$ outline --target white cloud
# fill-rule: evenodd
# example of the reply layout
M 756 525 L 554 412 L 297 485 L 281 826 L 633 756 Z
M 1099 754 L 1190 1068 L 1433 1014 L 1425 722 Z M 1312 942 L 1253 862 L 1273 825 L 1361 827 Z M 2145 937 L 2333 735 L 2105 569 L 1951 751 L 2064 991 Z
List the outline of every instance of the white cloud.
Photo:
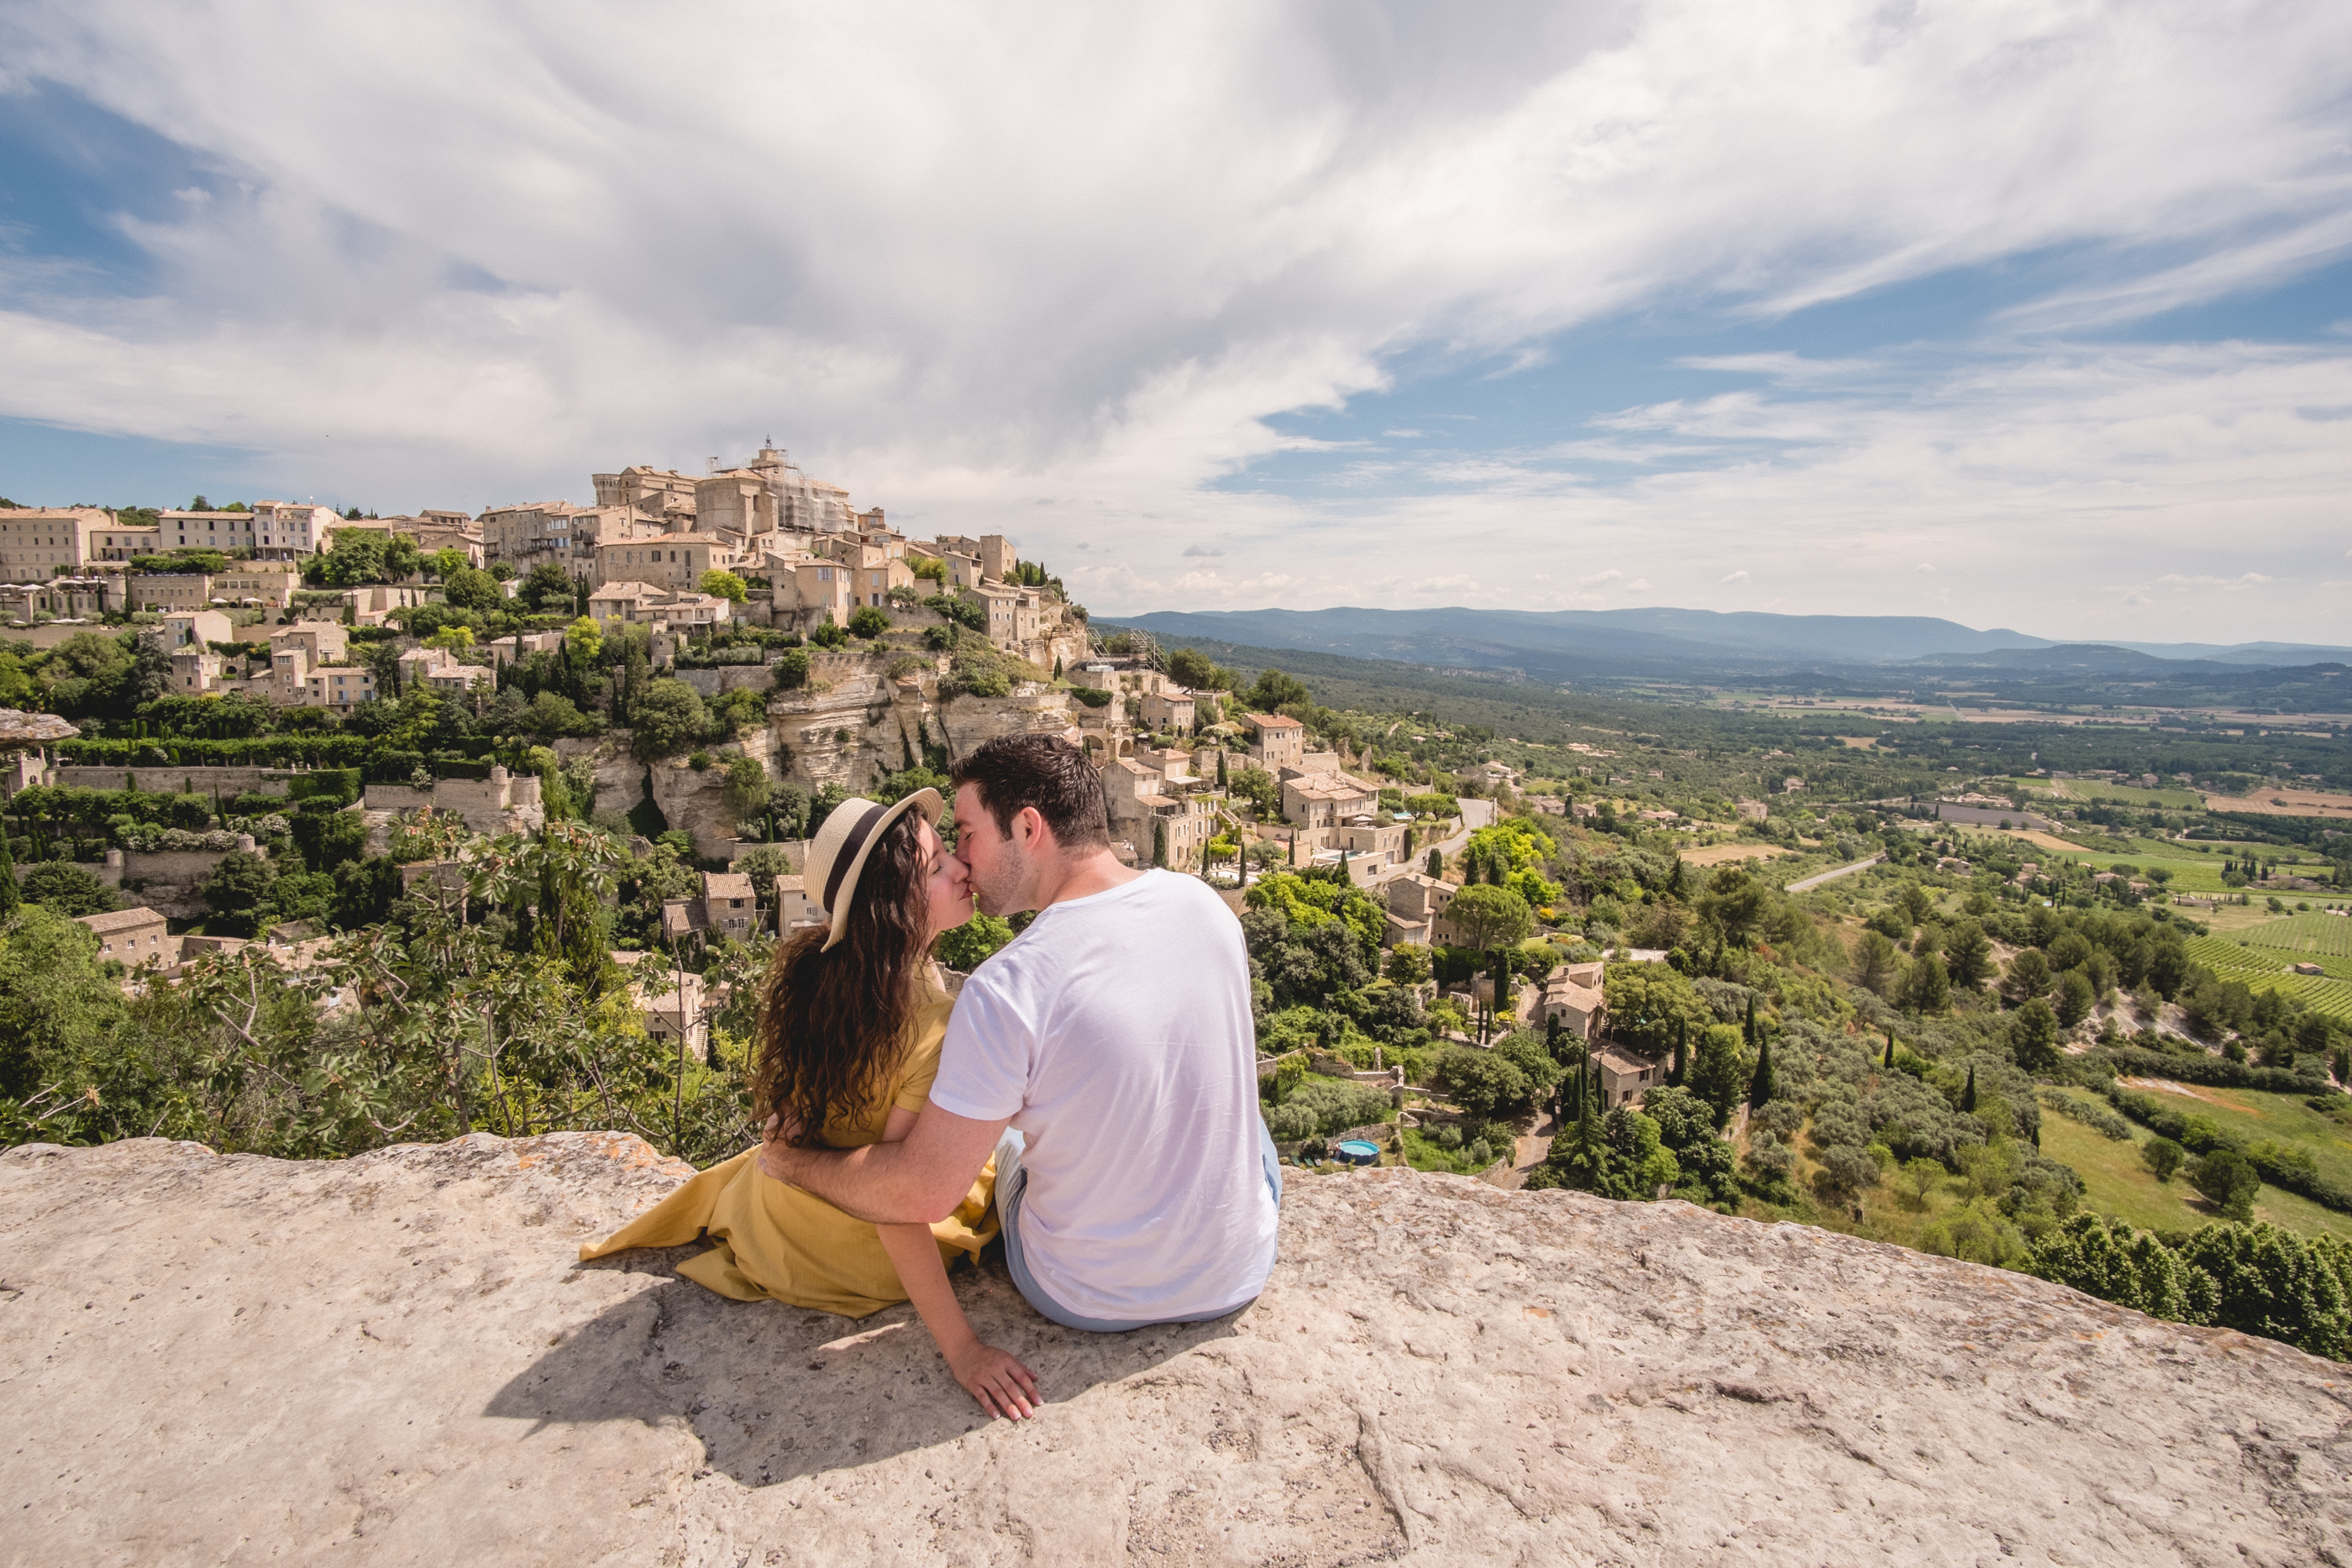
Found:
M 2065 7 L 1887 7 L 1873 0 L 1622 0 L 1580 8 L 1505 0 L 1471 27 L 1426 6 L 1223 3 L 1089 16 L 1034 4 L 869 15 L 720 5 L 658 15 L 599 3 L 553 10 L 440 0 L 373 10 L 24 0 L 0 16 L 0 89 L 55 81 L 182 144 L 208 176 L 189 199 L 118 223 L 155 262 L 152 295 L 116 298 L 46 261 L 0 258 L 0 413 L 80 429 L 248 446 L 274 483 L 408 507 L 584 494 L 591 469 L 741 455 L 764 434 L 910 529 L 1019 529 L 1074 582 L 1108 612 L 1274 594 L 1338 603 L 1384 580 L 1409 603 L 1458 574 L 1484 603 L 1569 606 L 1593 593 L 1696 596 L 1768 548 L 1822 611 L 1869 607 L 1927 549 L 1957 603 L 1987 620 L 2059 612 L 2070 580 L 2112 580 L 2114 556 L 2236 582 L 2252 552 L 2271 582 L 2245 586 L 2275 620 L 2348 480 L 2341 430 L 2293 413 L 2352 402 L 2344 361 L 2305 350 L 2107 350 L 2049 343 L 1922 367 L 1894 351 L 1694 359 L 1765 386 L 1633 408 L 1538 453 L 1369 454 L 1330 502 L 1218 486 L 1263 457 L 1356 447 L 1276 433 L 1265 418 L 1385 389 L 1410 351 L 1540 364 L 1560 330 L 1663 299 L 1709 300 L 1766 315 L 1981 261 L 2072 247 L 2111 256 L 2107 277 L 2016 313 L 2012 330 L 2113 319 L 2276 279 L 2351 246 L 2342 149 L 2352 11 L 2291 2 L 2246 18 L 2183 0 L 2086 0 Z M 1225 568 L 1187 572 L 1176 541 L 1214 534 Z M 1414 412 L 1396 440 L 1468 415 Z M 1634 471 L 1601 486 L 1560 461 Z M 1568 587 L 1596 557 L 1617 574 Z
M 1751 576 L 1746 570 L 1739 570 L 1726 575 L 1719 580 L 1720 584 L 1742 586 L 1748 584 Z

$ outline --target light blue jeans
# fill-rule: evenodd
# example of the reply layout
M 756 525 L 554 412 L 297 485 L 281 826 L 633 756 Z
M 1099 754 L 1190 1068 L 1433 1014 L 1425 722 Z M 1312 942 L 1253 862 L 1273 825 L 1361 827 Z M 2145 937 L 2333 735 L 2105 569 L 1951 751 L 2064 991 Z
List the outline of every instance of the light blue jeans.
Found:
M 1071 1312 L 1053 1300 L 1036 1281 L 1025 1260 L 1018 1223 L 1028 1176 L 1022 1161 L 1026 1141 L 1022 1132 L 1007 1128 L 996 1149 L 995 1200 L 999 1209 L 1008 1272 L 1021 1293 L 1039 1313 L 1066 1327 L 1097 1333 L 1124 1333 L 1164 1322 L 1192 1322 L 1223 1316 L 1234 1308 L 1181 1317 L 1124 1322 L 1090 1319 Z M 1281 1161 L 1263 1121 L 1259 1124 L 1263 1170 L 1278 1208 L 1282 1191 Z

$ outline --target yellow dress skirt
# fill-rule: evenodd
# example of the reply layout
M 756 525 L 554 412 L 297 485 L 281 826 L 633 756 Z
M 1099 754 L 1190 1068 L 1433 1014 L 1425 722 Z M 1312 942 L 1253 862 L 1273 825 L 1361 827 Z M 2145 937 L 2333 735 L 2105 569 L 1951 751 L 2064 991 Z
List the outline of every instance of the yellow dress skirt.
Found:
M 761 1174 L 756 1146 L 694 1176 L 611 1238 L 579 1249 L 583 1261 L 635 1248 L 681 1246 L 707 1236 L 712 1248 L 680 1263 L 677 1272 L 723 1296 L 742 1301 L 770 1300 L 858 1319 L 908 1298 L 872 1223 L 851 1217 L 812 1193 Z M 951 1000 L 941 996 L 919 1012 L 911 1027 L 912 1039 L 887 1094 L 861 1122 L 828 1124 L 824 1141 L 833 1147 L 848 1148 L 880 1142 L 892 1107 L 920 1112 L 936 1073 Z M 961 1254 L 974 1258 L 998 1234 L 999 1219 L 992 1206 L 994 1171 L 992 1159 L 951 1216 L 930 1226 L 946 1265 Z

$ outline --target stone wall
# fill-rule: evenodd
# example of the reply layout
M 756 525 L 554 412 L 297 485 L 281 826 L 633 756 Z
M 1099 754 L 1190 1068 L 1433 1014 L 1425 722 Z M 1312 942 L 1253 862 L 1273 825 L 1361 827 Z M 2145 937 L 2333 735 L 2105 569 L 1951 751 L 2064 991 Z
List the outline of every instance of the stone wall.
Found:
M 59 765 L 55 769 L 57 783 L 87 789 L 116 790 L 124 789 L 126 773 L 135 777 L 139 790 L 158 793 L 192 792 L 210 797 L 215 789 L 225 801 L 237 794 L 251 792 L 285 793 L 290 779 L 305 776 L 311 770 L 286 768 L 237 766 L 223 767 L 140 766 L 131 768 Z

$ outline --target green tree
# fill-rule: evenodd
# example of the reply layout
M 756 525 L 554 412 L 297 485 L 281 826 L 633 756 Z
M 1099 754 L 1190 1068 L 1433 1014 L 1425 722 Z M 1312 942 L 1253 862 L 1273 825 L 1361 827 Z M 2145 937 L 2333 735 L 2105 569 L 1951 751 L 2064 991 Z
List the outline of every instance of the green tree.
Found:
M 1906 999 L 1914 1010 L 1924 1016 L 1938 1016 L 1950 1010 L 1951 988 L 1946 966 L 1940 955 L 1931 952 L 1914 964 L 1906 977 Z
M 811 668 L 810 655 L 803 648 L 784 649 L 772 666 L 774 684 L 780 689 L 791 690 L 806 686 Z
M 16 912 L 21 903 L 21 893 L 12 850 L 4 822 L 0 824 L 0 922 L 4 922 Z
M 1425 874 L 1434 880 L 1442 880 L 1444 870 L 1444 854 L 1443 849 L 1433 846 L 1428 850 L 1425 866 Z
M 2340 1360 L 2352 1356 L 2352 1315 L 2347 1313 L 2345 1281 L 2314 1248 L 2290 1232 L 2265 1223 L 2208 1226 L 2192 1235 L 2180 1249 L 2181 1260 L 2212 1278 L 2217 1290 L 2210 1321 L 2217 1325 L 2282 1341 L 2315 1354 Z
M 1997 969 L 1990 943 L 1979 922 L 1964 919 L 1953 927 L 1944 949 L 1952 979 L 1965 991 L 1976 992 Z
M 2017 1010 L 2011 1019 L 2011 1051 L 2019 1066 L 2030 1072 L 2047 1071 L 2058 1060 L 2057 1045 L 2061 1033 L 2058 1017 L 2047 1001 L 2036 995 Z
M 709 727 L 709 716 L 700 695 L 682 681 L 665 677 L 651 682 L 635 704 L 631 715 L 634 747 L 638 756 L 649 761 L 673 757 L 700 741 Z
M 68 1092 L 79 1092 L 77 1066 L 103 1057 L 123 1018 L 123 994 L 100 974 L 97 936 L 72 918 L 30 904 L 0 924 L 0 1142 L 17 1143 L 35 1135 L 24 1123 L 16 1106 L 51 1085 L 65 1083 Z
M 120 907 L 116 894 L 92 873 L 69 862 L 53 861 L 36 863 L 24 872 L 21 881 L 22 901 L 68 918 L 109 912 Z
M 1874 929 L 1864 931 L 1855 949 L 1854 970 L 1858 983 L 1882 996 L 1887 994 L 1899 969 L 1901 961 L 1893 942 L 1883 933 Z
M 604 640 L 601 625 L 593 618 L 583 614 L 566 627 L 564 639 L 567 651 L 583 662 L 592 664 L 597 660 L 602 651 Z
M 574 592 L 572 580 L 562 565 L 554 562 L 541 562 L 523 577 L 517 589 L 516 600 L 525 608 L 535 612 L 559 612 L 571 607 Z
M 758 758 L 739 754 L 730 757 L 726 765 L 726 781 L 722 788 L 722 802 L 740 836 L 744 826 L 756 821 L 765 810 L 771 794 L 771 780 Z
M 335 929 L 349 932 L 381 925 L 390 917 L 392 904 L 403 893 L 398 864 L 388 855 L 366 857 L 339 875 L 330 920 Z
M 501 585 L 490 573 L 462 565 L 458 570 L 444 576 L 445 599 L 451 607 L 480 612 L 487 612 L 502 607 L 505 600 Z M 457 554 L 450 549 L 440 554 Z
M 1400 943 L 1390 951 L 1384 968 L 1385 977 L 1399 985 L 1414 986 L 1425 983 L 1432 975 L 1432 956 L 1430 947 L 1417 943 Z
M 950 969 L 968 974 L 1013 940 L 1016 934 L 1006 920 L 976 912 L 966 924 L 942 934 L 933 950 L 937 961 Z
M 1247 700 L 1254 711 L 1271 714 L 1288 706 L 1304 706 L 1312 704 L 1311 693 L 1303 683 L 1277 669 L 1270 668 L 1263 671 L 1248 695 Z
M 2093 1214 L 2079 1213 L 2067 1218 L 2035 1245 L 2029 1267 L 2034 1274 L 2166 1321 L 2198 1322 L 2210 1321 L 2219 1295 L 2210 1276 L 2158 1243 L 2153 1236 Z
M 257 933 L 262 909 L 275 874 L 269 862 L 258 854 L 235 850 L 223 857 L 198 889 L 212 915 L 205 926 L 210 934 L 251 937 Z
M 851 617 L 847 626 L 850 635 L 857 639 L 867 640 L 882 636 L 889 628 L 890 622 L 887 614 L 877 607 L 867 606 L 858 610 Z
M 1766 1040 L 1758 1045 L 1755 1069 L 1751 1078 L 1748 1096 L 1748 1103 L 1752 1110 L 1759 1108 L 1774 1098 L 1774 1082 L 1769 1041 Z
M 2168 1183 L 2179 1169 L 2185 1156 L 2185 1151 L 2179 1144 L 2168 1137 L 2156 1136 L 2141 1145 L 2139 1153 L 2143 1164 L 2160 1183 Z
M 715 568 L 702 572 L 698 584 L 701 593 L 725 600 L 734 605 L 742 605 L 749 597 L 749 588 L 742 578 L 731 570 Z
M 2061 977 L 2054 1016 L 2062 1026 L 2070 1030 L 2087 1019 L 2095 1006 L 2096 993 L 2089 976 L 2081 968 L 2070 968 Z
M 1612 1034 L 1647 1056 L 1663 1056 L 1685 1032 L 1705 1030 L 1714 1022 L 1713 1009 L 1687 978 L 1664 964 L 1621 962 L 1610 964 L 1604 971 L 1603 988 Z M 1736 1043 L 1738 1031 L 1730 1030 Z
M 1446 905 L 1445 916 L 1467 946 L 1485 952 L 1517 946 L 1533 932 L 1533 912 L 1519 894 L 1506 888 L 1486 885 L 1465 887 Z
M 467 569 L 470 563 L 467 553 L 453 545 L 435 551 L 426 560 L 434 574 L 446 582 L 457 572 Z
M 1536 1091 L 1519 1067 L 1511 1061 L 1492 1051 L 1463 1047 L 1450 1047 L 1440 1056 L 1437 1073 L 1447 1093 L 1465 1112 L 1482 1120 L 1492 1118 L 1498 1111 L 1528 1105 Z
M 2242 1155 L 2229 1149 L 2215 1149 L 2191 1163 L 2187 1170 L 2190 1183 L 2231 1220 L 2246 1221 L 2252 1218 L 2252 1205 L 2262 1183 L 2258 1171 Z
M 1741 1057 L 1739 1030 L 1732 1025 L 1710 1024 L 1701 1037 L 1696 1058 L 1688 1075 L 1688 1092 L 1711 1108 L 1717 1131 L 1726 1125 L 1742 1100 L 1748 1077 Z
M 2021 1004 L 2032 998 L 2042 996 L 2048 991 L 2053 977 L 2047 957 L 2037 948 L 2028 948 L 2018 953 L 2010 964 L 2002 983 L 2002 991 L 2014 1004 Z

